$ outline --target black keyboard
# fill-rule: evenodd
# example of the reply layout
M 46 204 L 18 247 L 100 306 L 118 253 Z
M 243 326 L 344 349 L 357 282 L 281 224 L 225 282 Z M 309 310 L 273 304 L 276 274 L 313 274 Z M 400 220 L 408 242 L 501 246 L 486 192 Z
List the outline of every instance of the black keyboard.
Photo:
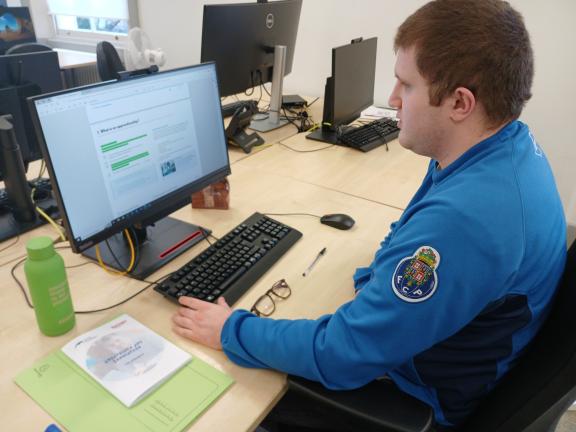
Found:
M 354 148 L 364 152 L 369 151 L 381 145 L 386 144 L 390 141 L 398 137 L 400 131 L 395 120 L 387 118 L 382 118 L 363 125 L 359 127 L 355 127 L 345 132 L 339 136 L 339 141 L 346 146 Z
M 237 110 L 239 108 L 246 106 L 252 105 L 256 105 L 257 103 L 256 101 L 252 100 L 244 100 L 242 101 L 238 101 L 223 105 L 222 105 L 221 109 L 222 111 L 222 115 L 224 118 L 232 116 Z
M 223 295 L 229 304 L 236 302 L 293 244 L 303 236 L 300 232 L 261 214 L 255 213 L 185 265 L 175 272 L 161 285 L 157 285 L 154 289 L 169 299 L 176 302 L 180 296 L 189 296 L 212 302 Z

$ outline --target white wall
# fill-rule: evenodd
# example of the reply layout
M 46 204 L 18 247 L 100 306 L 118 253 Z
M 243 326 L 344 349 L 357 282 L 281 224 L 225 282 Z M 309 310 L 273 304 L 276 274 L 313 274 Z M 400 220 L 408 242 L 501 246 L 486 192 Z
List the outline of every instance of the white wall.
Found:
M 512 4 L 523 14 L 533 42 L 536 63 L 533 96 L 521 118 L 530 125 L 541 146 L 545 149 L 554 170 L 568 219 L 576 223 L 576 112 L 576 29 L 574 25 L 576 14 L 576 0 L 511 0 Z M 330 74 L 331 48 L 349 42 L 351 38 L 375 36 L 379 38 L 375 100 L 377 104 L 385 104 L 394 82 L 392 42 L 396 29 L 403 20 L 426 1 L 422 0 L 405 0 L 401 1 L 377 0 L 304 0 L 292 74 L 285 79 L 285 93 L 297 93 L 314 96 L 323 96 L 325 78 Z M 176 67 L 198 62 L 200 58 L 200 48 L 203 4 L 229 2 L 239 2 L 239 0 L 170 0 L 168 8 L 165 3 L 152 0 L 139 0 L 141 24 L 149 34 L 154 44 L 166 50 L 168 61 L 166 67 Z
M 530 125 L 535 135 L 546 152 L 554 171 L 568 220 L 574 224 L 576 223 L 576 59 L 576 28 L 573 21 L 576 16 L 576 2 L 572 0 L 553 0 L 546 2 L 535 0 L 513 0 L 510 2 L 522 12 L 531 35 L 535 54 L 535 79 L 533 89 L 533 97 L 524 111 L 522 119 Z

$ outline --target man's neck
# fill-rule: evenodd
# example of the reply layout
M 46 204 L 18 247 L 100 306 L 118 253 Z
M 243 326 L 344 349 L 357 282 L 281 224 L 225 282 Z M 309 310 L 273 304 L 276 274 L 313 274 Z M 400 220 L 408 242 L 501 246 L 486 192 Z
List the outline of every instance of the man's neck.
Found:
M 443 146 L 441 154 L 439 154 L 434 157 L 438 162 L 438 168 L 443 169 L 455 161 L 471 148 L 488 138 L 498 133 L 507 123 L 507 121 L 498 126 L 490 128 L 480 127 L 472 129 L 468 128 L 464 128 L 456 129 L 449 139 L 449 144 Z

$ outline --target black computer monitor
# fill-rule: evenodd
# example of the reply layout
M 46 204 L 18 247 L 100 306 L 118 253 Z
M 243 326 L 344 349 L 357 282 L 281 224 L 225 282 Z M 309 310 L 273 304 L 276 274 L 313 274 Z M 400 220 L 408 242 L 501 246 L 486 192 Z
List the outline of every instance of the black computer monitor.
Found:
M 306 138 L 338 144 L 338 127 L 347 124 L 358 118 L 363 110 L 373 104 L 376 65 L 377 37 L 364 40 L 360 38 L 354 40 L 349 44 L 332 49 L 332 75 L 327 79 L 325 89 L 323 119 L 321 128 L 309 134 Z
M 268 2 L 205 5 L 203 19 L 201 61 L 215 61 L 217 65 L 221 92 L 223 96 L 233 95 L 267 82 L 273 81 L 272 98 L 270 111 L 273 117 L 277 117 L 281 107 L 282 85 L 283 77 L 291 72 L 299 22 L 302 0 L 283 0 Z M 271 130 L 256 127 L 255 130 Z M 286 47 L 281 49 L 275 47 Z
M 16 45 L 24 43 L 36 42 L 35 34 L 28 7 L 0 7 L 0 54 L 2 54 L 9 48 Z
M 26 164 L 33 161 L 41 159 L 42 155 L 39 147 L 37 137 L 31 119 L 29 109 L 26 102 L 27 97 L 58 91 L 63 88 L 57 52 L 52 51 L 0 56 L 0 115 L 11 114 L 13 118 L 13 122 L 18 143 L 20 147 L 23 159 Z
M 127 266 L 130 259 L 130 252 L 122 235 L 116 235 L 125 229 L 138 230 L 138 265 L 131 275 L 141 280 L 204 237 L 207 231 L 166 216 L 191 202 L 191 194 L 231 174 L 223 125 L 215 64 L 209 63 L 129 79 L 104 83 L 37 97 L 30 100 L 34 121 L 41 137 L 41 146 L 72 249 L 94 258 L 94 246 L 107 238 L 117 259 Z M 119 268 L 113 256 L 104 257 L 109 248 L 103 247 L 101 251 L 107 264 Z

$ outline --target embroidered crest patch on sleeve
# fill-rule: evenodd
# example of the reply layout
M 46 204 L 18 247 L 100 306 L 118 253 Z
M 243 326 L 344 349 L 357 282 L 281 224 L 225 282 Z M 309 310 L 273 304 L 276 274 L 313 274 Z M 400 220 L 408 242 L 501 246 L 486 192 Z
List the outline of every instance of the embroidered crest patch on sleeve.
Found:
M 437 288 L 438 284 L 438 279 L 436 271 L 440 262 L 440 254 L 433 248 L 429 246 L 421 246 L 412 256 L 402 259 L 397 266 L 392 279 L 392 287 L 395 294 L 402 300 L 413 303 L 425 301 L 433 295 Z

